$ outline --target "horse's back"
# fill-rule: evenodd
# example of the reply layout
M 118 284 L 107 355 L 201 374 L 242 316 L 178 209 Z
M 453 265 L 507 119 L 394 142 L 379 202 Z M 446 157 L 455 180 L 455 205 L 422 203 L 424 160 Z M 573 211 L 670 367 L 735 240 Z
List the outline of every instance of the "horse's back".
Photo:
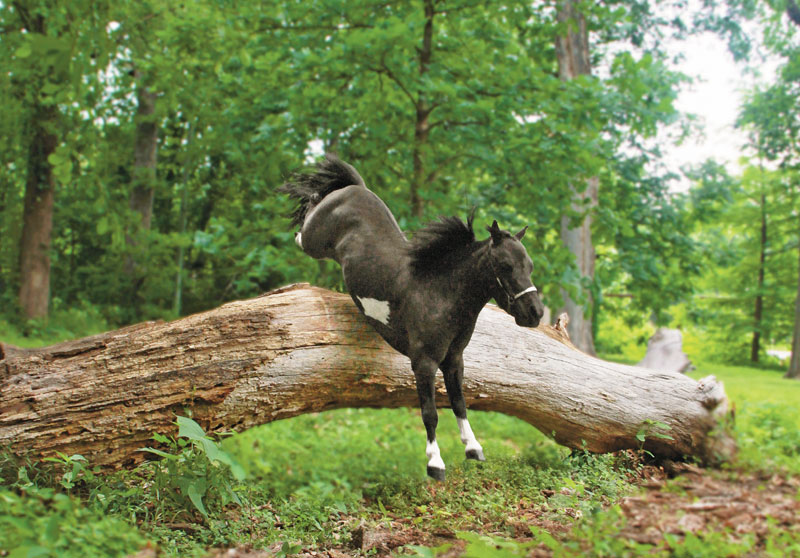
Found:
M 335 249 L 337 262 L 341 265 L 348 290 L 354 295 L 382 296 L 384 300 L 395 298 L 401 277 L 407 270 L 407 240 L 393 216 L 384 203 L 378 196 L 366 189 L 362 189 L 338 208 L 343 226 Z
M 379 197 L 362 185 L 352 185 L 331 193 L 310 210 L 301 231 L 303 250 L 314 258 L 331 258 L 342 264 L 346 260 L 359 256 L 368 257 L 377 255 L 371 253 L 373 243 L 380 253 L 389 246 L 401 250 L 406 241 L 405 237 L 391 213 Z

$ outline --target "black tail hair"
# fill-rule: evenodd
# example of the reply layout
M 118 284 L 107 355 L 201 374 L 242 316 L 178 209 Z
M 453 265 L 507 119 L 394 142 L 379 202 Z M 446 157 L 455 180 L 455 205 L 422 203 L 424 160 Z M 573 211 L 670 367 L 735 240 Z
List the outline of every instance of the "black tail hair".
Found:
M 324 159 L 318 162 L 313 169 L 298 172 L 292 175 L 289 180 L 279 188 L 280 192 L 288 194 L 292 198 L 296 199 L 298 203 L 291 215 L 292 221 L 292 226 L 302 226 L 310 206 L 315 205 L 333 191 L 352 185 L 366 186 L 364 181 L 354 167 L 342 161 L 335 154 L 326 154 Z

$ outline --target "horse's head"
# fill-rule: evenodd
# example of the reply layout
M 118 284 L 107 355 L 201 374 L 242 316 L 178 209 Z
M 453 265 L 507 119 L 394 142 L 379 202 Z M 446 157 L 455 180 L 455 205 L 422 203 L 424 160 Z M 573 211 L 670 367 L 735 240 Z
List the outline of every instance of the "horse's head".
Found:
M 526 250 L 520 241 L 527 230 L 527 226 L 515 235 L 500 229 L 495 220 L 491 227 L 486 227 L 491 235 L 489 251 L 489 260 L 494 276 L 494 299 L 502 309 L 514 317 L 517 325 L 536 328 L 543 314 L 544 308 L 537 290 L 530 278 L 533 268 L 533 263 Z

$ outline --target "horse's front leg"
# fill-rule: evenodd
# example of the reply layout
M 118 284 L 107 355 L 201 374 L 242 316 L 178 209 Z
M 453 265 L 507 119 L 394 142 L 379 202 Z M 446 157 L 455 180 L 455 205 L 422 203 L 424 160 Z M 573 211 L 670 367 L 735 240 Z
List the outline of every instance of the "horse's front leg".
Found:
M 465 452 L 466 458 L 481 461 L 485 461 L 482 447 L 475 437 L 467 418 L 467 411 L 462 389 L 463 381 L 464 367 L 462 354 L 451 355 L 446 358 L 441 367 L 443 372 L 446 388 L 452 409 L 457 419 L 461 440 L 465 445 Z
M 419 398 L 422 418 L 427 435 L 426 455 L 428 459 L 427 468 L 427 475 L 440 482 L 445 479 L 445 468 L 436 439 L 436 430 L 438 422 L 438 415 L 435 402 L 435 375 L 438 365 L 434 360 L 425 356 L 412 360 L 412 367 L 416 380 L 416 385 Z

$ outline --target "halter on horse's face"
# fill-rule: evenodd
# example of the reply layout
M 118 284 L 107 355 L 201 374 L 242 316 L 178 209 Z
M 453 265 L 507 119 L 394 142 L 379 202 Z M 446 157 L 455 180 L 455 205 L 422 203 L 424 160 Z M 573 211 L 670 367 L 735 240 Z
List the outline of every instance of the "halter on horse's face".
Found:
M 489 251 L 489 261 L 495 280 L 496 285 L 494 298 L 500 307 L 514 317 L 517 325 L 528 327 L 536 327 L 541 319 L 544 309 L 537 291 L 530 278 L 533 268 L 532 260 L 519 240 L 524 236 L 527 226 L 514 236 L 500 230 L 495 220 L 488 229 L 492 236 Z

